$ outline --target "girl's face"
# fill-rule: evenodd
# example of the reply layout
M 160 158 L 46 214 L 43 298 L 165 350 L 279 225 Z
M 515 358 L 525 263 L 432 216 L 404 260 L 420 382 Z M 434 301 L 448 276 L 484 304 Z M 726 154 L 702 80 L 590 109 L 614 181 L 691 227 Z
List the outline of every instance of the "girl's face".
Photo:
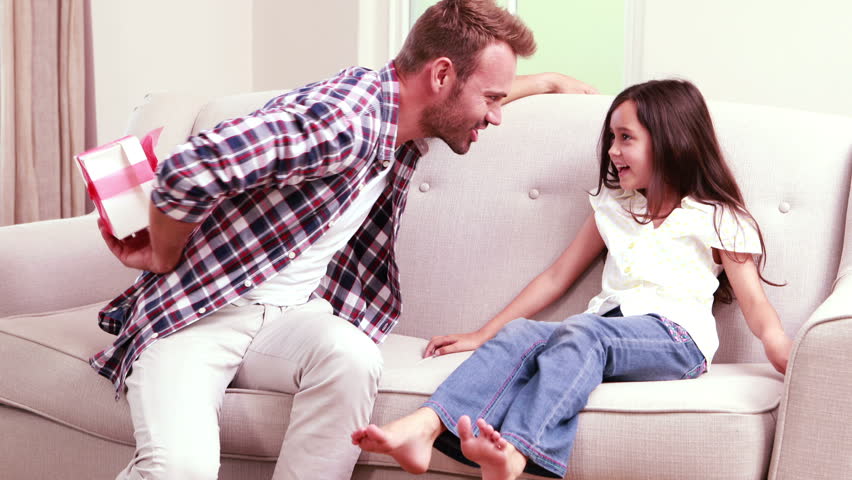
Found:
M 609 127 L 613 140 L 608 152 L 611 160 L 618 170 L 620 184 L 623 189 L 630 190 L 637 190 L 646 189 L 651 182 L 652 166 L 652 147 L 650 133 L 638 120 L 636 104 L 631 99 L 620 104 L 612 113 Z

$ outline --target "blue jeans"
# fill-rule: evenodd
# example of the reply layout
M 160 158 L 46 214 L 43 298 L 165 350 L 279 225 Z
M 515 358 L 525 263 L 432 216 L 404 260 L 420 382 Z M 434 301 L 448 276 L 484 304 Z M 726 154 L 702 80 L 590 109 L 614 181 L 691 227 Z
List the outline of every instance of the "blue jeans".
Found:
M 482 417 L 501 432 L 502 436 L 528 458 L 527 472 L 557 478 L 564 477 L 577 429 L 577 415 L 584 407 L 592 390 L 605 381 L 652 381 L 694 378 L 706 371 L 705 358 L 684 329 L 673 322 L 654 314 L 622 317 L 618 308 L 604 316 L 585 314 L 572 316 L 560 323 L 520 319 L 510 322 L 492 339 L 483 345 L 444 382 L 424 405 L 435 411 L 448 429 L 434 444 L 437 449 L 462 462 L 475 465 L 461 455 L 456 421 L 464 414 L 475 420 Z M 474 434 L 480 433 L 474 424 Z

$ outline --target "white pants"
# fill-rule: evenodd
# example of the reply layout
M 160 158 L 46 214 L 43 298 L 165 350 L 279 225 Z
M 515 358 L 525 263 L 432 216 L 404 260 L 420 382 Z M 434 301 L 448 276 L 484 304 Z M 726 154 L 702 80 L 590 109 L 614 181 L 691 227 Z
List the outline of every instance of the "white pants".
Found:
M 126 382 L 136 441 L 135 457 L 116 479 L 216 479 L 220 457 L 219 414 L 226 387 L 258 389 L 294 394 L 290 420 L 273 476 L 275 480 L 349 479 L 360 450 L 350 442 L 349 434 L 369 422 L 382 365 L 379 349 L 366 335 L 349 322 L 334 316 L 330 305 L 325 300 L 314 300 L 302 306 L 285 308 L 257 305 L 225 307 L 200 321 L 152 344 L 133 364 L 133 370 Z

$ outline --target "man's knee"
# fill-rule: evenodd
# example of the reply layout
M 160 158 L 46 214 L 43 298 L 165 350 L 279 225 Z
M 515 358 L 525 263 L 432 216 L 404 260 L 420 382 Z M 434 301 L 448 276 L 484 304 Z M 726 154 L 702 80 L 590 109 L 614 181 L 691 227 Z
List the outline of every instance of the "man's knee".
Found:
M 383 358 L 377 345 L 366 335 L 348 322 L 328 332 L 328 337 L 321 348 L 323 355 L 323 363 L 328 362 L 337 366 L 331 369 L 337 372 L 339 377 L 345 377 L 349 379 L 377 384 L 383 368 Z M 341 323 L 345 321 L 338 319 Z
M 158 480 L 184 479 L 189 480 L 209 480 L 218 478 L 219 464 L 218 452 L 203 453 L 192 447 L 193 443 L 170 446 L 151 447 L 142 452 L 137 452 L 134 469 L 142 478 Z
M 353 334 L 337 341 L 333 346 L 331 352 L 332 357 L 346 367 L 347 374 L 356 376 L 366 381 L 378 383 L 383 367 L 383 358 L 377 345 L 363 333 L 358 331 Z

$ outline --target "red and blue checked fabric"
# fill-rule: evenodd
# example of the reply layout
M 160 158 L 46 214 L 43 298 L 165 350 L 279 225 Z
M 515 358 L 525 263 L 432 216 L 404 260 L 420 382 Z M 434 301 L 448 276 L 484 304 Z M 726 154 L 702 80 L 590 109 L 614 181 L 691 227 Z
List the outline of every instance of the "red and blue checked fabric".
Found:
M 159 166 L 153 204 L 170 217 L 187 222 L 203 222 L 190 238 L 176 270 L 165 275 L 143 272 L 131 287 L 103 308 L 98 316 L 101 329 L 118 336 L 111 346 L 91 357 L 91 366 L 114 383 L 118 395 L 134 360 L 156 339 L 168 336 L 227 305 L 287 266 L 289 262 L 315 242 L 360 193 L 361 189 L 384 168 L 391 168 L 386 186 L 367 219 L 345 247 L 333 257 L 323 281 L 314 295 L 328 299 L 339 316 L 353 323 L 379 344 L 399 320 L 401 303 L 394 247 L 410 181 L 421 152 L 411 141 L 396 149 L 400 85 L 392 62 L 379 71 L 351 67 L 330 78 L 281 95 L 247 116 L 228 120 L 189 139 Z

